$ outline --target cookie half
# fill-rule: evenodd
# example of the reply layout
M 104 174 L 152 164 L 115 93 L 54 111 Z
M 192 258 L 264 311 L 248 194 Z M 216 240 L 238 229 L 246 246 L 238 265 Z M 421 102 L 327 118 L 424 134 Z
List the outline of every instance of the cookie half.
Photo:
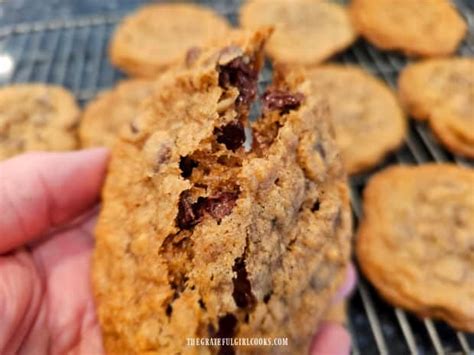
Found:
M 205 7 L 191 4 L 155 4 L 145 6 L 124 19 L 119 25 L 113 36 L 110 47 L 110 56 L 112 63 L 130 75 L 144 77 L 153 77 L 162 72 L 181 59 L 189 48 L 201 45 L 216 38 L 225 38 L 229 29 L 229 25 L 227 21 L 212 10 Z
M 242 27 L 253 29 L 263 25 L 271 25 L 275 27 L 275 31 L 270 39 L 266 48 L 268 54 L 275 62 L 289 64 L 313 65 L 324 61 L 352 44 L 356 38 L 350 19 L 344 7 L 327 1 L 301 0 L 248 0 L 240 10 L 240 23 Z
M 411 0 L 351 0 L 350 12 L 353 23 L 358 32 L 369 41 L 380 48 L 388 50 L 397 50 L 409 55 L 430 57 L 435 56 L 445 56 L 455 52 L 467 32 L 467 25 L 450 0 L 425 0 L 421 1 Z
M 376 165 L 389 153 L 401 145 L 406 133 L 406 118 L 394 94 L 387 85 L 367 72 L 355 66 L 333 65 L 326 65 L 303 71 L 283 72 L 283 76 L 291 77 L 295 75 L 303 75 L 311 83 L 311 94 L 317 97 L 322 97 L 328 101 L 336 137 L 336 141 L 339 146 L 346 169 L 351 174 L 359 173 Z
M 474 59 L 470 58 L 457 57 L 457 58 L 427 60 L 409 65 L 402 71 L 399 80 L 399 93 L 402 103 L 413 117 L 420 120 L 428 120 L 431 127 L 441 143 L 454 153 L 474 158 Z
M 141 106 L 153 90 L 153 81 L 141 79 L 123 80 L 114 88 L 103 92 L 96 98 L 87 105 L 82 116 L 79 132 L 80 142 L 83 147 L 106 146 L 110 148 L 112 147 L 122 127 L 123 126 L 130 123 L 137 115 Z
M 356 253 L 362 270 L 371 282 L 387 300 L 397 306 L 408 309 L 421 317 L 432 317 L 442 319 L 457 329 L 473 332 L 474 328 L 474 255 L 471 248 L 474 243 L 474 170 L 447 164 L 429 164 L 416 167 L 394 167 L 377 174 L 371 179 L 364 192 L 364 217 L 360 226 L 356 243 Z
M 269 32 L 244 33 L 230 39 L 227 47 L 201 50 L 190 69 L 169 73 L 160 78 L 152 100 L 134 122 L 135 129 L 122 136 L 115 147 L 103 195 L 103 202 L 97 227 L 93 267 L 93 281 L 106 352 L 155 353 L 218 353 L 233 350 L 226 346 L 190 347 L 185 344 L 188 337 L 289 337 L 289 346 L 284 349 L 292 353 L 307 353 L 313 333 L 329 307 L 331 298 L 345 276 L 349 261 L 351 226 L 347 185 L 335 142 L 330 133 L 327 107 L 310 96 L 304 83 L 289 87 L 275 87 L 265 95 L 263 116 L 253 128 L 253 148 L 248 152 L 243 147 L 249 107 L 256 94 L 256 82 L 263 60 L 262 49 Z M 274 347 L 244 347 L 256 353 L 272 353 Z
M 37 150 L 44 151 L 63 151 L 76 149 L 78 144 L 77 139 L 77 126 L 79 119 L 79 109 L 73 96 L 70 92 L 59 86 L 41 84 L 18 84 L 4 87 L 0 89 L 0 160 L 5 159 L 24 152 Z

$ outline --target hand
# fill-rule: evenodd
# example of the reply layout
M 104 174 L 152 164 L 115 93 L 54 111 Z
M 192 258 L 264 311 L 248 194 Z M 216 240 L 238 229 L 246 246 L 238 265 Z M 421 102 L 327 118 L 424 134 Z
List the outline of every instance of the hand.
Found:
M 90 284 L 90 260 L 93 243 L 92 233 L 97 211 L 94 207 L 98 200 L 105 173 L 108 154 L 105 149 L 94 149 L 79 152 L 65 153 L 31 153 L 0 163 L 0 320 L 0 354 L 33 354 L 51 353 L 55 354 L 72 353 L 98 355 L 103 353 L 100 329 L 97 322 Z M 350 342 L 349 334 L 342 326 L 334 323 L 324 323 L 315 338 L 311 350 L 312 355 L 336 355 L 349 354 Z M 347 296 L 353 286 L 355 278 L 352 267 L 345 285 L 339 293 L 335 302 Z
M 348 331 L 340 324 L 333 321 L 327 321 L 322 323 L 318 331 L 313 340 L 311 351 L 310 350 L 311 355 L 348 355 L 350 352 L 351 340 Z M 348 267 L 346 279 L 343 285 L 333 300 L 333 305 L 339 304 L 340 302 L 344 302 L 347 297 L 352 291 L 355 285 L 356 279 L 356 273 L 352 264 Z
M 28 154 L 0 163 L 0 354 L 56 354 L 77 353 L 90 355 L 102 353 L 102 345 L 90 287 L 90 257 L 93 244 L 92 233 L 95 215 L 91 213 L 71 224 L 78 217 L 96 204 L 105 173 L 107 151 L 99 149 L 69 153 L 36 153 Z

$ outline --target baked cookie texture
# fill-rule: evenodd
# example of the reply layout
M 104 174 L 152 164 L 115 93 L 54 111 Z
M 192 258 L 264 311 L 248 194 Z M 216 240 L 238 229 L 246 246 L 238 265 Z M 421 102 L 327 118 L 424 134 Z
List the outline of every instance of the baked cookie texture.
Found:
M 443 319 L 455 328 L 466 331 L 474 332 L 474 256 L 472 249 L 474 242 L 474 170 L 447 164 L 428 164 L 416 167 L 400 166 L 387 169 L 371 178 L 364 192 L 364 216 L 358 232 L 356 247 L 356 253 L 363 272 L 385 298 L 394 305 L 408 309 L 421 317 L 431 317 Z
M 226 47 L 201 49 L 189 67 L 161 77 L 147 107 L 133 122 L 133 129 L 123 133 L 114 150 L 103 194 L 103 203 L 96 231 L 96 244 L 93 261 L 93 282 L 106 351 L 110 353 L 182 354 L 307 352 L 312 335 L 329 307 L 331 298 L 345 277 L 350 253 L 351 225 L 348 192 L 344 173 L 331 132 L 327 106 L 312 98 L 304 81 L 291 88 L 280 83 L 265 94 L 263 117 L 253 125 L 253 143 L 250 151 L 243 148 L 249 105 L 256 95 L 256 82 L 263 60 L 262 47 L 270 31 L 262 30 L 255 33 L 234 33 Z M 280 348 L 264 347 L 186 347 L 186 337 L 274 337 L 289 337 L 289 347 Z
M 119 25 L 114 34 L 110 46 L 110 58 L 113 64 L 132 76 L 147 77 L 152 78 L 161 73 L 180 60 L 189 48 L 201 45 L 217 38 L 225 38 L 230 30 L 228 22 L 212 10 L 202 6 L 191 4 L 154 4 L 145 6 L 124 19 Z
M 98 97 L 91 101 L 86 107 L 82 116 L 79 131 L 80 142 L 83 147 L 106 146 L 112 148 L 121 128 L 131 122 L 139 112 L 141 106 L 152 92 L 153 88 L 153 81 L 144 79 L 129 79 L 121 82 L 113 88 L 100 93 Z
M 446 56 L 455 52 L 467 32 L 467 26 L 463 18 L 457 11 L 450 0 L 425 0 L 421 1 L 407 0 L 352 0 L 350 6 L 350 14 L 355 28 L 366 39 L 381 49 L 401 51 L 408 55 L 427 57 L 440 56 Z
M 399 95 L 402 103 L 413 117 L 420 120 L 428 120 L 433 131 L 442 144 L 454 153 L 474 158 L 474 58 L 455 57 L 446 59 L 431 59 L 408 65 L 402 72 L 399 78 Z
M 0 88 L 0 160 L 9 158 L 15 155 L 34 150 L 49 151 L 63 151 L 76 149 L 78 144 L 77 139 L 77 128 L 80 112 L 73 95 L 65 89 L 59 86 L 42 84 L 17 84 Z
M 306 70 L 302 73 L 311 85 L 311 95 L 324 98 L 328 101 L 336 137 L 336 141 L 341 151 L 342 157 L 347 170 L 351 174 L 359 173 L 374 166 L 402 143 L 407 130 L 406 118 L 399 104 L 396 96 L 387 85 L 359 67 L 331 64 Z M 280 75 L 286 76 L 289 81 L 297 70 L 284 70 Z
M 314 65 L 322 62 L 351 45 L 357 37 L 346 10 L 343 6 L 326 1 L 302 0 L 247 0 L 240 10 L 240 23 L 242 27 L 253 29 L 263 25 L 271 25 L 275 27 L 275 31 L 270 39 L 266 48 L 268 54 L 275 62 L 292 65 L 296 64 L 305 65 Z

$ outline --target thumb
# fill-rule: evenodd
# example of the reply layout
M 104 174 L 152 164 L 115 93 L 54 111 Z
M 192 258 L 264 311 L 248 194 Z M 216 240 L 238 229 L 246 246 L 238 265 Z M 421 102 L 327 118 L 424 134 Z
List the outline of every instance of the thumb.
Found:
M 31 241 L 45 233 L 51 228 L 66 222 L 79 215 L 98 200 L 102 183 L 104 179 L 108 154 L 107 150 L 101 148 L 74 152 L 62 153 L 28 153 L 0 163 L 0 253 L 4 253 Z

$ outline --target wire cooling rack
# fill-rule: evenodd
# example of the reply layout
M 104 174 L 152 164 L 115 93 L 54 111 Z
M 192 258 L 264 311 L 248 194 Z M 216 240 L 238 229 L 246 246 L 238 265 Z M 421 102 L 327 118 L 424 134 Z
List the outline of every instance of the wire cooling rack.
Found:
M 92 16 L 48 18 L 39 22 L 26 22 L 0 26 L 0 84 L 35 81 L 61 84 L 72 90 L 82 105 L 102 89 L 110 87 L 124 76 L 109 64 L 107 56 L 107 45 L 114 28 L 126 11 L 118 6 L 119 0 L 114 0 L 114 10 Z M 455 331 L 444 323 L 428 319 L 420 320 L 398 308 L 394 308 L 382 300 L 362 276 L 350 301 L 348 326 L 352 335 L 354 354 L 474 354 L 474 335 Z M 410 130 L 403 147 L 370 173 L 351 178 L 352 202 L 356 226 L 361 214 L 361 192 L 370 174 L 392 164 L 419 164 L 427 162 L 452 162 L 463 165 L 474 165 L 473 161 L 453 155 L 441 147 L 423 122 L 410 121 Z M 395 87 L 398 73 L 407 63 L 406 58 L 399 54 L 382 52 L 360 39 L 356 44 L 333 59 L 339 62 L 358 64 L 386 81 L 390 86 Z M 474 6 L 471 0 L 458 0 L 457 5 L 469 24 L 470 34 L 463 44 L 458 54 L 466 56 L 474 56 Z M 235 24 L 240 0 L 211 1 L 200 1 L 212 6 Z M 271 74 L 267 67 L 262 76 L 262 85 L 267 82 Z M 134 7 L 144 0 L 128 0 Z

